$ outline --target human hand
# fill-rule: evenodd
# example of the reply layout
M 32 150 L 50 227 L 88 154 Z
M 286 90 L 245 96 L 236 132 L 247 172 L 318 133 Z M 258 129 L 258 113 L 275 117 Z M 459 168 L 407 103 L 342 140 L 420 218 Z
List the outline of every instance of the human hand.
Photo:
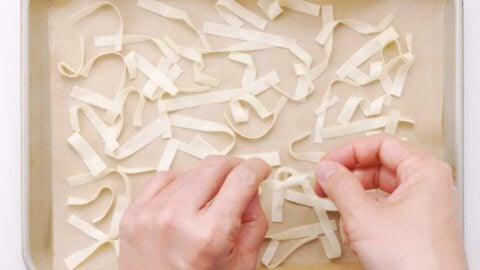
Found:
M 169 172 L 160 173 L 144 186 L 122 219 L 120 233 L 120 270 L 143 269 L 255 269 L 258 253 L 268 227 L 268 222 L 261 208 L 258 193 L 259 184 L 270 174 L 270 168 L 263 160 L 253 159 L 244 161 L 236 157 L 207 157 L 196 170 L 181 173 Z
M 446 163 L 391 136 L 380 135 L 355 140 L 328 153 L 318 164 L 316 168 L 317 183 L 314 190 L 321 196 L 328 195 L 338 207 L 344 222 L 344 230 L 349 240 L 352 249 L 366 269 L 467 269 L 460 225 L 457 192 L 453 182 L 451 168 Z M 376 189 L 376 187 L 390 194 L 387 198 L 376 200 L 368 196 L 364 189 Z

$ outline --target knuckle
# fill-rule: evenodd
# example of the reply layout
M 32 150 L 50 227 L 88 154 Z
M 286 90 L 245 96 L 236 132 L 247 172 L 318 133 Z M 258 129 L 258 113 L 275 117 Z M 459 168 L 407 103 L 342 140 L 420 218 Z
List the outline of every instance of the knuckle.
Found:
M 161 228 L 175 228 L 177 224 L 176 223 L 176 216 L 175 211 L 168 208 L 167 209 L 163 209 L 156 217 L 154 221 L 156 227 Z

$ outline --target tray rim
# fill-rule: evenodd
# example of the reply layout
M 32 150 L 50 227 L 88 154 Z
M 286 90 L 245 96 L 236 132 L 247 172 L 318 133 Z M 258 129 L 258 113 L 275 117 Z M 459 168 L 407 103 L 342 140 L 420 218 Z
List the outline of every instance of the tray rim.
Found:
M 29 153 L 30 134 L 29 129 L 29 118 L 30 114 L 29 105 L 30 79 L 29 81 L 30 69 L 29 63 L 30 31 L 29 33 L 30 21 L 28 15 L 31 2 L 36 0 L 21 0 L 20 6 L 21 18 L 20 24 L 21 30 L 21 54 L 20 58 L 21 72 L 21 176 L 21 191 L 22 255 L 26 269 L 39 269 L 32 258 L 30 242 L 31 237 L 30 232 L 29 216 L 30 210 L 29 205 L 28 189 L 30 180 L 29 175 L 30 172 Z M 463 232 L 465 235 L 464 208 L 464 106 L 464 51 L 463 47 L 464 41 L 464 22 L 463 18 L 464 10 L 464 0 L 453 0 L 455 19 L 455 94 L 455 130 L 454 134 L 456 173 L 457 178 L 462 180 L 457 182 L 460 195 L 460 212 Z

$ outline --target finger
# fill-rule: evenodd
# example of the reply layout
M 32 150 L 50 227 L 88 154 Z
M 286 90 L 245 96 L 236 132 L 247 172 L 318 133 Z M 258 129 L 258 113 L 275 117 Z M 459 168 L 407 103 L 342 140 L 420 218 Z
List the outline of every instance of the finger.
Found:
M 380 164 L 390 170 L 396 173 L 400 180 L 402 179 L 401 174 L 409 169 L 408 167 L 423 160 L 427 160 L 431 156 L 423 151 L 418 149 L 395 137 L 388 135 L 382 134 L 354 140 L 327 153 L 321 160 L 332 160 L 340 163 L 350 169 L 361 167 L 368 167 Z M 399 166 L 403 164 L 408 166 Z
M 130 206 L 127 212 L 131 214 L 140 212 L 142 209 L 166 187 L 176 179 L 180 173 L 176 172 L 162 172 L 154 175 L 141 189 L 137 194 L 134 200 Z
M 336 205 L 339 209 L 340 213 L 345 220 L 355 217 L 360 213 L 370 207 L 372 202 L 365 192 L 358 178 L 354 175 L 345 167 L 341 164 L 334 161 L 320 161 L 315 168 L 315 174 L 318 182 L 321 188 Z
M 225 182 L 212 203 L 210 209 L 213 211 L 220 211 L 230 217 L 240 219 L 248 204 L 252 198 L 258 191 L 259 186 L 262 181 L 267 178 L 271 171 L 270 166 L 264 161 L 260 159 L 251 159 L 243 162 L 232 170 L 225 180 Z
M 250 201 L 242 216 L 242 224 L 236 242 L 235 249 L 243 258 L 248 257 L 247 261 L 255 263 L 266 233 L 268 229 L 268 221 L 262 209 L 258 193 L 250 200 Z
M 378 165 L 379 166 L 362 167 L 353 169 L 351 171 L 359 180 L 365 190 L 379 189 L 385 192 L 389 193 L 393 193 L 396 188 L 398 187 L 399 183 L 398 179 L 395 173 L 385 167 Z M 320 186 L 318 182 L 315 182 L 314 187 L 314 192 L 321 197 L 326 197 L 327 195 Z
M 169 204 L 168 202 L 182 202 L 182 205 L 199 210 L 212 200 L 224 182 L 226 177 L 232 170 L 235 167 L 242 162 L 242 159 L 226 156 L 209 156 L 202 161 L 197 168 L 188 175 L 183 175 L 174 183 L 168 187 L 158 196 L 153 204 L 159 206 Z

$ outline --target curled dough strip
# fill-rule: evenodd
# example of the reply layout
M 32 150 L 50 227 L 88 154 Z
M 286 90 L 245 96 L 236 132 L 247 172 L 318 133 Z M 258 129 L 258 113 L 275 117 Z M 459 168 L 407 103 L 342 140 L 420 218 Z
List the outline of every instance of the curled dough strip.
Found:
M 366 44 L 354 54 L 338 69 L 336 73 L 341 79 L 345 79 L 348 75 L 348 70 L 352 67 L 358 68 L 362 64 L 369 59 L 375 54 L 381 51 L 385 47 L 396 40 L 399 37 L 397 32 L 391 27 L 381 33 Z
M 209 121 L 203 119 L 177 115 L 170 115 L 171 126 L 181 128 L 204 132 L 213 133 L 222 133 L 226 134 L 232 138 L 231 143 L 221 150 L 219 152 L 220 154 L 225 155 L 231 151 L 234 146 L 236 141 L 235 134 L 230 128 L 224 125 L 215 122 Z
M 198 35 L 202 44 L 205 49 L 209 49 L 210 47 L 206 38 L 202 32 L 196 27 L 188 14 L 184 11 L 168 5 L 160 1 L 152 0 L 139 0 L 137 3 L 138 6 L 145 9 L 164 17 L 183 21 L 186 24 Z
M 79 133 L 76 132 L 68 138 L 68 142 L 74 149 L 81 158 L 84 163 L 87 167 L 93 176 L 97 176 L 103 172 L 107 167 L 103 161 L 95 151 L 90 145 Z
M 279 5 L 286 8 L 299 12 L 309 15 L 315 16 L 319 16 L 320 14 L 320 5 L 312 3 L 308 1 L 302 0 L 276 0 L 274 1 L 278 1 Z
M 142 35 L 131 34 L 127 34 L 123 36 L 123 44 L 125 45 L 146 42 L 151 41 L 158 47 L 165 57 L 169 59 L 171 63 L 177 63 L 180 59 L 178 55 L 161 39 L 153 37 Z M 94 38 L 94 47 L 101 47 L 114 46 L 116 41 L 116 36 L 98 36 Z
M 114 247 L 116 255 L 119 256 L 119 242 L 118 238 L 120 221 L 128 205 L 127 199 L 122 196 L 118 196 L 115 210 L 112 219 L 109 232 L 108 234 L 103 233 L 91 225 L 79 218 L 73 215 L 69 219 L 67 223 L 93 238 L 97 241 L 86 248 L 72 254 L 64 260 L 67 268 L 71 270 L 75 269 L 97 251 L 101 247 L 108 244 Z
M 257 4 L 264 13 L 268 16 L 270 20 L 274 20 L 277 17 L 282 13 L 283 13 L 283 10 L 278 1 L 274 0 L 257 0 Z
M 344 107 L 338 117 L 337 122 L 342 125 L 349 124 L 354 114 L 358 107 L 360 107 L 363 113 L 368 117 L 382 114 L 381 113 L 384 105 L 386 95 L 383 95 L 377 98 L 370 102 L 367 98 L 361 97 L 350 97 L 347 101 Z
M 253 140 L 261 138 L 268 134 L 275 124 L 278 118 L 280 113 L 287 102 L 287 100 L 285 97 L 281 97 L 278 102 L 272 114 L 271 115 L 273 119 L 272 120 L 269 126 L 264 131 L 259 134 L 255 135 L 249 135 L 244 133 L 237 129 L 230 119 L 227 114 L 225 114 L 225 118 L 229 126 L 240 136 L 247 139 Z
M 100 1 L 84 8 L 70 16 L 71 19 L 76 22 L 83 19 L 84 18 L 103 7 L 108 6 L 112 7 L 115 11 L 119 17 L 120 22 L 119 25 L 119 29 L 116 37 L 114 38 L 116 39 L 115 44 L 115 51 L 120 51 L 122 50 L 123 40 L 122 42 L 123 34 L 123 19 L 121 14 L 118 8 L 113 4 L 109 2 L 104 1 Z
M 57 70 L 63 75 L 69 78 L 78 78 L 84 65 L 85 57 L 85 44 L 84 37 L 83 35 L 79 35 L 80 47 L 80 62 L 81 60 L 79 67 L 76 69 L 72 68 L 68 63 L 62 62 L 57 64 Z
M 137 65 L 138 69 L 150 79 L 157 84 L 157 86 L 169 93 L 170 95 L 175 96 L 179 91 L 177 87 L 169 77 L 163 72 L 158 69 L 141 55 L 135 52 L 136 67 Z
M 296 40 L 277 35 L 269 34 L 262 32 L 244 29 L 238 29 L 229 26 L 212 23 L 204 23 L 203 29 L 204 33 L 228 38 L 254 42 L 273 46 L 288 49 L 297 57 L 305 63 L 309 68 L 313 60 L 311 55 L 302 48 L 296 43 Z
M 394 15 L 390 12 L 377 26 L 373 26 L 365 22 L 351 19 L 338 20 L 325 24 L 315 40 L 320 44 L 324 45 L 327 40 L 333 33 L 335 29 L 338 25 L 342 24 L 361 34 L 369 34 L 381 32 L 388 28 L 394 19 Z
M 280 241 L 291 240 L 309 237 L 315 235 L 319 235 L 323 234 L 323 230 L 319 222 L 314 224 L 304 225 L 292 228 L 285 231 L 273 234 L 267 234 L 264 238 Z M 333 220 L 331 220 L 332 227 L 336 229 L 336 222 Z
M 324 205 L 316 203 L 314 201 L 313 198 L 317 198 L 310 181 L 306 181 L 302 183 L 302 188 L 304 193 L 310 196 L 308 200 L 314 203 L 313 209 L 322 227 L 325 236 L 320 237 L 325 253 L 327 258 L 332 259 L 340 257 L 342 252 L 340 243 L 331 224 L 330 220 L 325 209 Z
M 132 155 L 156 139 L 162 136 L 166 131 L 163 120 L 159 118 L 156 119 L 146 127 L 140 131 L 126 142 L 118 147 L 115 151 L 105 153 L 109 156 L 115 159 L 123 159 L 128 157 Z
M 68 197 L 67 200 L 67 205 L 74 206 L 83 206 L 88 205 L 92 203 L 98 199 L 101 195 L 102 194 L 107 192 L 111 194 L 109 202 L 105 210 L 97 217 L 92 220 L 92 223 L 97 223 L 104 219 L 110 211 L 113 205 L 115 198 L 115 193 L 112 187 L 108 186 L 107 186 L 98 190 L 97 192 L 92 198 L 88 199 L 81 198 L 77 197 Z
M 169 112 L 202 106 L 220 103 L 228 102 L 240 96 L 248 94 L 257 95 L 265 91 L 280 82 L 278 75 L 275 71 L 273 71 L 255 81 L 244 88 L 240 88 L 234 89 L 217 91 L 174 98 L 159 100 L 158 105 L 161 111 Z
M 327 139 L 345 136 L 368 131 L 388 127 L 389 132 L 395 131 L 399 122 L 404 122 L 412 124 L 415 124 L 415 122 L 405 117 L 399 116 L 399 111 L 392 111 L 391 115 L 385 116 L 379 116 L 361 120 L 344 125 L 324 128 L 319 131 L 322 133 L 323 138 Z
M 241 87 L 245 87 L 249 84 L 254 82 L 256 78 L 256 67 L 251 56 L 245 53 L 235 52 L 231 52 L 228 56 L 229 59 L 236 62 L 246 65 L 245 71 L 241 81 Z
M 312 162 L 315 163 L 319 162 L 322 157 L 323 157 L 325 153 L 321 152 L 298 152 L 294 151 L 293 146 L 297 143 L 303 140 L 309 136 L 310 136 L 310 132 L 306 132 L 297 138 L 292 141 L 289 146 L 290 155 L 295 159 L 302 161 Z
M 234 99 L 230 103 L 230 107 L 231 113 L 236 123 L 243 123 L 248 122 L 249 118 L 249 109 L 242 106 L 242 102 L 250 105 L 260 117 L 262 119 L 264 119 L 271 116 L 274 112 L 268 110 L 258 98 L 252 95 L 244 95 Z
M 318 239 L 318 235 L 314 235 L 302 239 L 298 241 L 274 263 L 272 263 L 272 261 L 277 251 L 280 241 L 276 240 L 270 240 L 270 242 L 261 259 L 261 262 L 269 269 L 273 269 L 280 265 L 283 261 L 284 261 L 294 252 L 302 246 L 309 242 L 314 241 L 312 240 Z
M 268 23 L 267 21 L 253 12 L 241 5 L 237 2 L 233 0 L 218 0 L 215 5 L 215 9 L 224 20 L 233 27 L 240 28 L 243 24 L 242 20 L 248 22 L 261 30 L 264 30 Z

